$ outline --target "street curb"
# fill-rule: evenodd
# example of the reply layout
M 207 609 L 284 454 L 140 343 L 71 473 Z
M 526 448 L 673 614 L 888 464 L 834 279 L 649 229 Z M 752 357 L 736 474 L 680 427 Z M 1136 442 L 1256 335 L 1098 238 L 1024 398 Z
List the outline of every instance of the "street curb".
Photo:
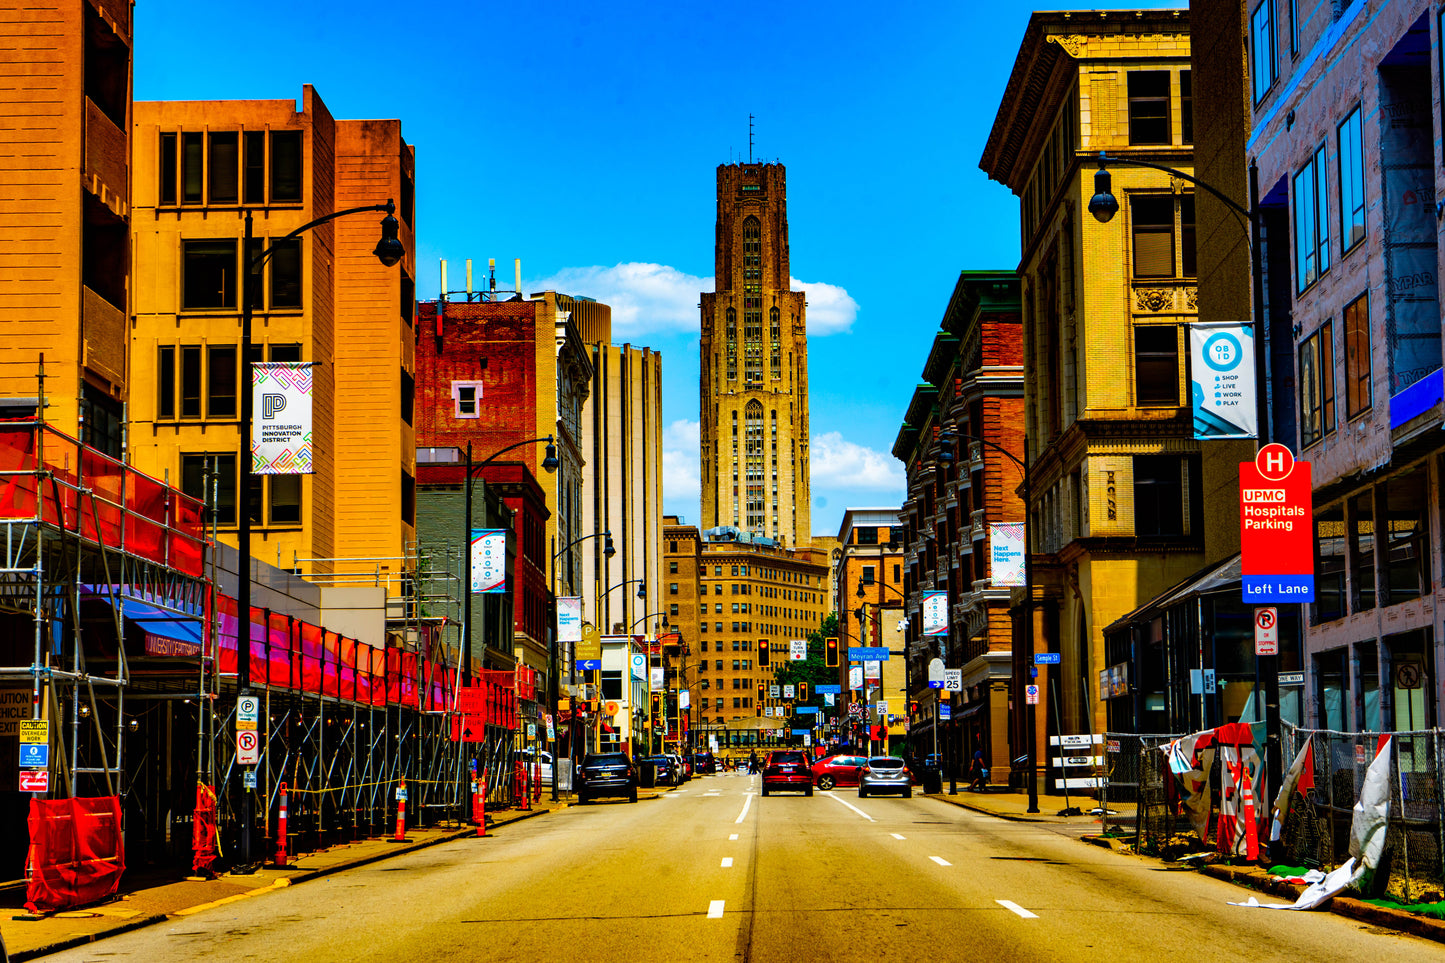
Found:
M 945 794 L 926 794 L 928 798 L 935 799 L 978 813 L 1010 821 L 1033 823 L 1045 823 L 1050 821 L 1048 818 L 1003 813 L 985 808 L 956 797 Z
M 169 919 L 169 914 L 156 914 L 150 916 L 127 921 L 104 931 L 72 937 L 43 946 L 17 952 L 9 956 L 11 963 L 20 963 L 91 943 L 114 936 L 163 922 Z
M 1096 846 L 1109 849 L 1116 853 L 1133 855 L 1134 852 L 1123 840 L 1104 836 L 1097 834 L 1088 834 L 1078 837 L 1083 841 Z
M 1361 922 L 1404 932 L 1440 943 L 1445 943 L 1445 922 L 1401 911 L 1373 905 L 1352 897 L 1336 896 L 1325 905 L 1329 911 Z M 1261 890 L 1291 901 L 1295 900 L 1306 887 L 1272 879 L 1251 868 L 1210 865 L 1202 869 L 1206 875 L 1247 888 Z

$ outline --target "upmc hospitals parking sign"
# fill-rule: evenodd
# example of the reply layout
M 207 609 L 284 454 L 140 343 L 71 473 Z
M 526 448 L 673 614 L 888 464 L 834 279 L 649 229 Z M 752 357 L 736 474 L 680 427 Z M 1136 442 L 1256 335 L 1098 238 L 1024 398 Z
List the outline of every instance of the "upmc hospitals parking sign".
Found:
M 1296 461 L 1285 445 L 1271 444 L 1261 448 L 1254 461 L 1239 464 L 1241 519 L 1241 564 L 1243 601 L 1247 604 L 1314 601 L 1314 560 L 1311 505 L 1312 501 L 1311 464 Z

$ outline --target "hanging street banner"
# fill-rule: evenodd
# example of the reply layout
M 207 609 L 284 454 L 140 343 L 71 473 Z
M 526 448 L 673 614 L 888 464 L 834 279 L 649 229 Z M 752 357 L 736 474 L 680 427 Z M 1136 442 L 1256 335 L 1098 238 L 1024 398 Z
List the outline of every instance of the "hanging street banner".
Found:
M 1257 400 L 1254 368 L 1255 342 L 1252 324 L 1194 324 L 1190 326 L 1192 380 L 1191 387 L 1195 439 L 1248 439 L 1257 437 Z
M 470 592 L 476 594 L 504 594 L 506 590 L 505 578 L 507 529 L 473 529 L 471 533 L 470 578 Z
M 656 692 L 660 691 L 665 688 L 665 668 L 654 666 L 649 669 L 649 687 L 651 691 Z
M 564 643 L 576 643 L 581 641 L 582 635 L 582 599 L 578 597 L 562 597 L 556 599 L 558 641 Z
M 252 470 L 254 474 L 277 475 L 313 474 L 312 428 L 312 364 L 307 362 L 268 362 L 251 364 L 251 384 L 253 411 L 252 428 Z
M 863 667 L 860 665 L 855 665 L 849 668 L 849 686 L 850 690 L 857 690 L 862 688 L 864 680 L 863 675 Z
M 947 591 L 930 591 L 924 593 L 922 602 L 923 618 L 923 631 L 925 636 L 934 637 L 948 635 Z
M 998 523 L 990 525 L 991 569 L 991 585 L 996 588 L 1025 586 L 1024 541 L 1024 523 Z
M 1262 447 L 1254 460 L 1239 465 L 1242 597 L 1247 606 L 1285 602 L 1313 602 L 1315 598 L 1311 463 L 1296 460 L 1286 446 L 1275 443 Z

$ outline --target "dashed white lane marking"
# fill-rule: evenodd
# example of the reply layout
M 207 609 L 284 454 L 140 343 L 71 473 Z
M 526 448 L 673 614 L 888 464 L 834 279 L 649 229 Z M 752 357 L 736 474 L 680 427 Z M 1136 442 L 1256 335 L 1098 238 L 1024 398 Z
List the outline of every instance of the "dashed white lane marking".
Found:
M 1027 919 L 1038 919 L 1037 915 L 1025 909 L 1012 901 L 999 899 L 995 901 L 1000 905 L 1021 917 Z
M 739 838 L 738 834 L 730 834 L 729 841 L 735 841 Z
M 714 900 L 710 902 L 707 917 L 710 919 L 722 918 L 725 902 L 722 900 Z
M 718 797 L 722 793 L 714 791 L 715 792 L 709 792 L 702 794 L 706 797 Z
M 951 866 L 951 863 L 939 856 L 930 856 L 929 858 L 940 866 Z
M 873 817 L 864 812 L 860 809 L 842 798 L 830 792 L 826 794 L 862 817 L 870 821 L 874 821 Z
M 893 833 L 889 835 L 891 835 L 893 839 L 900 840 L 904 840 L 907 838 L 899 833 Z
M 724 857 L 721 861 L 721 868 L 731 868 L 733 865 L 733 858 L 729 857 Z
M 739 815 L 735 820 L 735 824 L 740 824 L 747 816 L 753 796 L 753 792 L 747 792 L 744 804 Z

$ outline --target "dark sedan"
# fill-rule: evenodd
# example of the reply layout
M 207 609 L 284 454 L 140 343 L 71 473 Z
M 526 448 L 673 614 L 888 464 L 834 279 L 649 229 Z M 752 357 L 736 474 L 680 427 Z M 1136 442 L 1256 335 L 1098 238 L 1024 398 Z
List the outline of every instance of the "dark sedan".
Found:
M 577 771 L 577 784 L 576 789 L 578 804 L 585 804 L 599 797 L 625 797 L 631 802 L 637 802 L 637 775 L 630 759 L 623 753 L 586 754 Z

